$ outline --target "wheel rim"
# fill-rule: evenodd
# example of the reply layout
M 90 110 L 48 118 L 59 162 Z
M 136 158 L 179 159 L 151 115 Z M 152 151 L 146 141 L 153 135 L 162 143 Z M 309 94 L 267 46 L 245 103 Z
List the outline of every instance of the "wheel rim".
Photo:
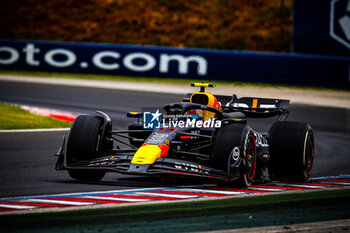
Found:
M 255 172 L 256 164 L 256 149 L 254 137 L 251 135 L 250 135 L 247 148 L 245 162 L 246 160 L 246 173 L 248 180 L 252 180 L 254 176 Z
M 314 162 L 314 152 L 315 154 L 314 147 L 314 137 L 312 132 L 310 132 L 308 136 L 306 148 L 305 155 L 305 167 L 308 175 L 310 175 L 311 174 Z

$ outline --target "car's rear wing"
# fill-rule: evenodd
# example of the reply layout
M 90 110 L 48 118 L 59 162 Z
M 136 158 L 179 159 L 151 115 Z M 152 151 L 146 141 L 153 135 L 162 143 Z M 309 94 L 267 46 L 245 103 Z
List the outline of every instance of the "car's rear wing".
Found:
M 254 118 L 261 118 L 270 117 L 274 116 L 288 114 L 287 110 L 289 105 L 289 100 L 278 99 L 274 99 L 251 97 L 247 97 L 237 98 L 237 95 L 230 96 L 214 95 L 220 103 L 222 107 L 224 112 L 234 112 L 238 111 L 244 113 L 247 117 Z M 185 102 L 190 102 L 190 96 L 193 94 L 189 92 L 183 100 Z
M 290 100 L 276 99 L 259 98 L 251 97 L 245 97 L 237 99 L 234 95 L 231 101 L 226 103 L 223 107 L 223 112 L 228 112 L 239 111 L 245 114 L 247 117 L 256 118 L 273 117 L 271 116 L 281 115 L 287 111 L 289 104 Z

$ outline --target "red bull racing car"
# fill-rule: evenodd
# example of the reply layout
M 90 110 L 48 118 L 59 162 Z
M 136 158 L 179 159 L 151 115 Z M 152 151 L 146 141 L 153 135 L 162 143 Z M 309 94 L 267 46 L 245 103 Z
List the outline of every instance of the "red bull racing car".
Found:
M 138 119 L 130 124 L 127 130 L 112 130 L 112 121 L 108 115 L 99 111 L 94 115 L 81 115 L 77 117 L 72 126 L 68 136 L 63 139 L 63 143 L 56 154 L 58 158 L 56 165 L 56 170 L 67 170 L 72 178 L 83 181 L 100 181 L 107 172 L 115 172 L 139 175 L 164 175 L 185 176 L 217 180 L 221 184 L 231 185 L 237 187 L 248 187 L 254 182 L 262 182 L 272 180 L 280 180 L 303 181 L 307 180 L 311 174 L 314 162 L 315 143 L 313 131 L 309 124 L 298 122 L 287 121 L 289 100 L 259 98 L 249 97 L 239 98 L 235 95 L 231 96 L 217 96 L 205 91 L 205 87 L 215 87 L 215 84 L 201 83 L 191 83 L 201 89 L 197 92 L 189 93 L 181 102 L 171 103 L 164 106 L 163 111 L 127 112 L 127 117 Z M 246 121 L 250 118 L 267 118 L 277 117 L 267 133 L 256 132 Z

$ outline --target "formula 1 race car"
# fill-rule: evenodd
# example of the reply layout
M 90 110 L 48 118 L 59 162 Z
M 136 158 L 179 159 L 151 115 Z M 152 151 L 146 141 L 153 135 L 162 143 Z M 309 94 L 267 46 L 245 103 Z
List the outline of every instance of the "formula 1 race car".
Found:
M 270 99 L 249 97 L 239 98 L 235 96 L 215 96 L 209 92 L 205 92 L 205 87 L 215 87 L 215 84 L 201 83 L 192 83 L 192 86 L 200 86 L 200 91 L 187 94 L 183 101 L 165 105 L 163 115 L 159 110 L 151 112 L 128 112 L 126 117 L 137 118 L 137 122 L 130 123 L 127 130 L 112 131 L 112 121 L 108 115 L 98 111 L 96 115 L 81 115 L 76 118 L 70 130 L 68 137 L 63 139 L 63 143 L 57 153 L 58 159 L 56 165 L 56 170 L 67 170 L 72 178 L 83 181 L 100 181 L 107 172 L 115 172 L 138 175 L 188 176 L 192 177 L 214 179 L 219 183 L 237 187 L 248 187 L 254 182 L 264 182 L 272 180 L 304 181 L 308 179 L 312 171 L 315 151 L 314 134 L 309 124 L 299 122 L 285 121 L 289 114 L 288 110 L 289 100 Z M 276 116 L 276 120 L 272 125 L 267 133 L 260 133 L 252 129 L 247 122 L 247 118 L 267 118 Z

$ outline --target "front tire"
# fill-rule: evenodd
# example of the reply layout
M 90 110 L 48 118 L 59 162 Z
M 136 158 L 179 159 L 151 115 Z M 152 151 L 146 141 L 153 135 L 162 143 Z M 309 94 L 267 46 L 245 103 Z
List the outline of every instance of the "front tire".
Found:
M 99 148 L 101 148 L 100 142 L 104 140 L 100 140 L 103 128 L 103 119 L 99 117 L 90 115 L 81 115 L 77 117 L 72 126 L 68 137 L 66 153 L 67 163 L 69 167 L 69 165 L 79 161 L 90 160 L 97 158 L 99 155 Z M 92 169 L 69 169 L 68 172 L 71 177 L 78 180 L 83 181 L 98 181 L 102 179 L 105 175 L 106 171 Z
M 280 180 L 297 181 L 305 181 L 310 177 L 314 163 L 315 146 L 313 130 L 309 124 L 298 122 L 276 122 L 270 130 L 270 154 L 271 156 L 270 171 L 275 178 Z
M 223 183 L 219 183 L 219 185 L 241 187 L 249 187 L 252 183 L 255 175 L 257 163 L 257 159 L 255 139 L 253 133 L 247 125 L 243 124 L 234 124 L 230 125 L 226 125 L 219 129 L 216 136 L 215 143 L 213 150 L 213 156 L 212 160 L 215 167 L 228 172 L 228 181 Z M 238 177 L 231 177 L 229 165 L 232 160 L 231 157 L 233 157 L 233 153 L 237 153 L 239 150 L 239 156 L 242 160 L 241 164 L 238 169 L 239 169 Z M 231 182 L 231 178 L 233 179 Z

